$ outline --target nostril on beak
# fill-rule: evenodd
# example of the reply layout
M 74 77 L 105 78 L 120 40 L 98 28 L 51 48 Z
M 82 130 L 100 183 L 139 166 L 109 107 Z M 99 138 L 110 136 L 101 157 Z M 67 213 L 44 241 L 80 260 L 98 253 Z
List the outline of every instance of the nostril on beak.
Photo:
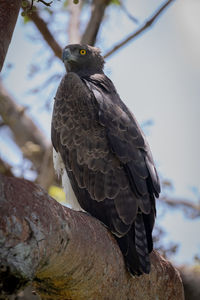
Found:
M 69 60 L 69 59 L 71 55 L 71 53 L 69 49 L 64 49 L 62 55 L 62 59 L 64 63 L 65 60 Z

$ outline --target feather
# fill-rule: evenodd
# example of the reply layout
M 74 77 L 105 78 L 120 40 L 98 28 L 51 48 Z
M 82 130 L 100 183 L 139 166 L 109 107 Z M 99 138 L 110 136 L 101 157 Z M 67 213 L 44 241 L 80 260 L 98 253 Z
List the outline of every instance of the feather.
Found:
M 63 175 L 63 184 L 65 180 L 68 187 L 68 196 L 71 190 L 75 194 L 70 196 L 74 199 L 74 207 L 80 207 L 105 224 L 114 234 L 125 259 L 126 264 L 131 274 L 138 275 L 150 272 L 149 252 L 153 249 L 152 232 L 156 213 L 155 200 L 160 191 L 160 186 L 158 176 L 148 144 L 140 127 L 135 117 L 121 100 L 112 82 L 103 72 L 103 59 L 98 50 L 89 46 L 84 46 L 88 55 L 80 60 L 79 49 L 84 45 L 70 45 L 66 47 L 68 52 L 78 57 L 76 64 L 72 65 L 66 59 L 65 64 L 68 72 L 63 78 L 57 91 L 55 99 L 52 121 L 51 136 L 53 145 L 57 153 L 59 153 L 63 168 L 59 172 Z
M 150 262 L 149 255 L 148 246 L 145 228 L 143 220 L 142 213 L 138 214 L 136 219 L 135 222 L 135 243 L 136 251 L 138 255 L 142 271 L 145 273 L 149 273 L 150 271 Z

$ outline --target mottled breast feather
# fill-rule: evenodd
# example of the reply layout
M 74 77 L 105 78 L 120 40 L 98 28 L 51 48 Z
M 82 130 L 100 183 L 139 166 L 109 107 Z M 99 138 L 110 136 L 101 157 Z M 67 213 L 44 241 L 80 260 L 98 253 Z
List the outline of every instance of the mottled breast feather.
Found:
M 79 76 L 74 73 L 68 73 L 62 80 L 58 89 L 55 99 L 51 131 L 53 146 L 60 154 L 71 182 L 72 187 L 81 207 L 106 224 L 117 237 L 122 238 L 119 243 L 121 249 L 125 256 L 130 257 L 129 248 L 133 248 L 127 236 L 131 234 L 131 238 L 135 240 L 137 254 L 140 250 L 138 246 L 140 237 L 136 237 L 139 232 L 147 237 L 145 249 L 152 250 L 152 239 L 151 235 L 156 211 L 155 206 L 155 196 L 157 197 L 160 191 L 159 181 L 148 144 L 134 116 L 121 100 L 112 83 L 103 73 L 90 76 Z M 142 259 L 138 256 L 141 264 Z M 136 273 L 140 274 L 139 268 Z M 142 267 L 144 272 L 146 267 Z

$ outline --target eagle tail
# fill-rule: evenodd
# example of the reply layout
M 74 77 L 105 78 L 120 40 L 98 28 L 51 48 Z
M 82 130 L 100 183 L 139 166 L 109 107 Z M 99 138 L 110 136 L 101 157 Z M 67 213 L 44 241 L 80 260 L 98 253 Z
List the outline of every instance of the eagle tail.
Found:
M 148 274 L 150 271 L 150 265 L 149 250 L 147 236 L 144 223 L 143 217 L 142 213 L 138 213 L 135 222 L 135 246 L 137 254 L 139 259 L 141 270 L 143 272 Z
M 123 254 L 125 261 L 127 267 L 129 271 L 133 276 L 137 275 L 138 276 L 144 273 L 149 273 L 150 271 L 150 267 L 149 250 L 147 237 L 144 223 L 142 214 L 138 214 L 135 221 L 135 225 L 134 223 L 131 228 L 127 234 L 121 238 L 116 238 L 119 246 Z

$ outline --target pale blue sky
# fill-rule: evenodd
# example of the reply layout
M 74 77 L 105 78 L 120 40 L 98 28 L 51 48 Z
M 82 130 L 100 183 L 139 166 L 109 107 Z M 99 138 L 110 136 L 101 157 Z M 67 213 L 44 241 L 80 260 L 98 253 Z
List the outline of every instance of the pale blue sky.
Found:
M 200 17 L 200 0 L 177 0 L 150 30 L 134 42 L 129 44 L 107 60 L 105 71 L 114 82 L 122 99 L 129 107 L 135 115 L 140 123 L 152 118 L 154 124 L 149 130 L 148 139 L 159 171 L 163 176 L 172 180 L 175 188 L 171 196 L 186 197 L 196 200 L 193 186 L 200 194 L 200 182 L 199 177 L 200 161 L 199 157 L 200 149 L 199 135 L 200 95 Z M 17 101 L 23 104 L 30 105 L 30 113 L 45 132 L 49 136 L 51 114 L 40 110 L 38 103 L 43 101 L 37 99 L 48 97 L 49 91 L 44 91 L 38 95 L 27 94 L 27 89 L 36 86 L 46 80 L 52 71 L 65 72 L 62 63 L 58 61 L 52 65 L 50 72 L 45 72 L 41 75 L 37 75 L 32 79 L 27 78 L 29 62 L 38 62 L 42 67 L 46 57 L 50 57 L 51 53 L 38 41 L 31 41 L 30 34 L 35 35 L 31 25 L 22 26 L 22 20 L 19 19 L 8 54 L 5 65 L 10 61 L 15 67 L 5 74 L 4 82 Z M 200 221 L 188 221 L 179 212 L 170 212 L 159 221 L 169 233 L 169 239 L 180 242 L 182 246 L 176 257 L 177 262 L 191 261 L 193 255 L 200 252 Z M 115 9 L 109 10 L 112 17 L 112 23 L 107 17 L 102 33 L 99 38 L 97 45 L 103 48 L 103 53 L 113 44 L 135 29 L 135 25 Z M 126 4 L 132 14 L 140 20 L 146 16 L 151 14 L 161 1 L 138 0 L 134 1 L 128 0 Z M 18 164 L 20 163 L 19 153 L 4 142 L 7 133 L 1 138 L 0 155 Z M 59 36 L 63 47 L 66 43 L 63 36 Z M 52 89 L 56 90 L 58 83 Z M 27 174 L 28 178 L 32 174 Z

